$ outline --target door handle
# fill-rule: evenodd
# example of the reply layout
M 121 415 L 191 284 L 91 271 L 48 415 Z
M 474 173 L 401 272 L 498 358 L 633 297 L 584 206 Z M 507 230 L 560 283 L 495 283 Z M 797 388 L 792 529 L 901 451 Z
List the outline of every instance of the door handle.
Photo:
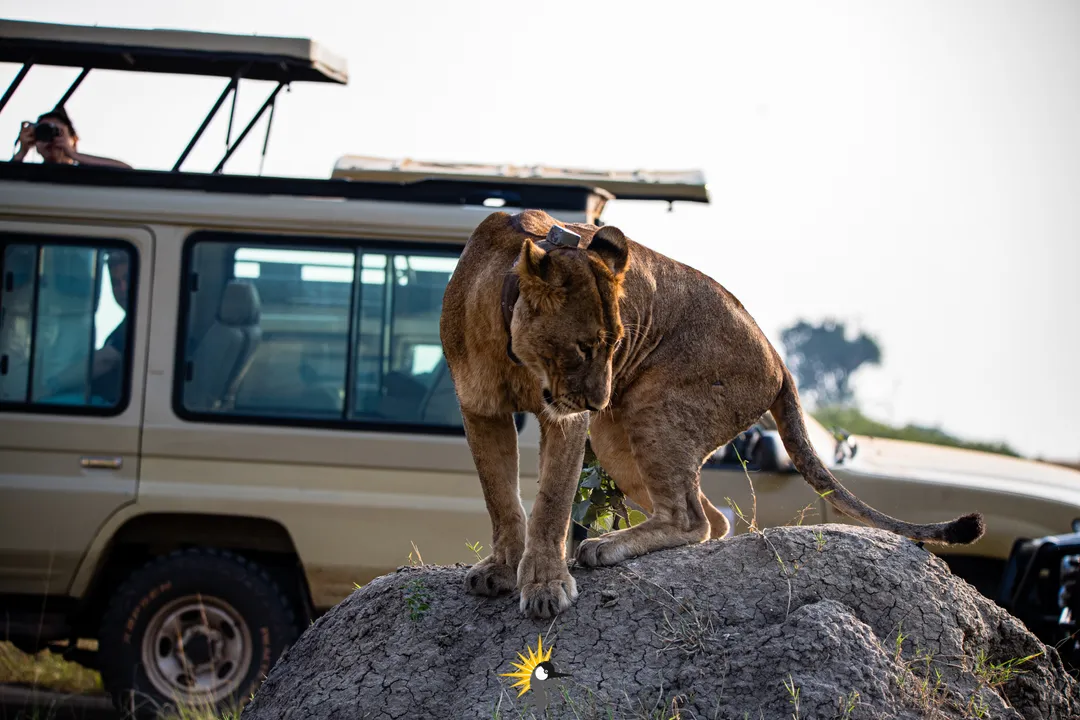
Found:
M 122 456 L 85 456 L 80 459 L 81 467 L 87 469 L 121 469 L 123 462 Z

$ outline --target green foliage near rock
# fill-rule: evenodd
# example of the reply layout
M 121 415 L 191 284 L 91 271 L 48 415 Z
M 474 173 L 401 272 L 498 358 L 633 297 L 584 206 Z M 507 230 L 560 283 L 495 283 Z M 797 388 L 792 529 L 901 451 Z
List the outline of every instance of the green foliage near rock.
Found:
M 579 477 L 578 491 L 575 497 L 571 515 L 572 522 L 585 527 L 592 537 L 617 529 L 629 527 L 644 521 L 647 517 L 639 511 L 627 508 L 625 501 L 625 497 L 614 481 L 600 465 L 591 448 L 587 446 L 584 467 Z

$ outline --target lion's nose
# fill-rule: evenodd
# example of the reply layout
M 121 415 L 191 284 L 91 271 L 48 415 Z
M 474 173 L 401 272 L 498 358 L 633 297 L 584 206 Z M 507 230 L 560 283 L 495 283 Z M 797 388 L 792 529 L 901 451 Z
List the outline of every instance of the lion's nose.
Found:
M 546 404 L 552 404 L 553 400 L 553 397 L 549 389 L 544 388 L 543 391 L 543 398 Z

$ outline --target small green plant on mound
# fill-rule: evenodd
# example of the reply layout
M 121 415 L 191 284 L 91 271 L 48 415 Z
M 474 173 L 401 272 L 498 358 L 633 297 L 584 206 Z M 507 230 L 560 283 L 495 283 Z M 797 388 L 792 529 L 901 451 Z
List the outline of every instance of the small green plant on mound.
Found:
M 788 673 L 788 679 L 782 682 L 789 697 L 789 702 L 793 707 L 792 720 L 800 720 L 800 688 L 797 686 L 790 673 Z
M 1021 658 L 1015 658 L 996 663 L 990 661 L 985 650 L 981 649 L 975 654 L 973 673 L 978 680 L 993 689 L 1009 682 L 1025 672 L 1020 667 L 1025 663 L 1041 656 L 1042 652 L 1037 653 Z
M 478 562 L 483 560 L 482 552 L 483 548 L 482 544 L 478 541 L 470 544 L 466 539 L 466 546 L 475 556 Z
M 414 622 L 418 622 L 430 607 L 432 596 L 429 590 L 425 585 L 422 579 L 418 578 L 410 581 L 406 586 L 405 591 L 405 601 L 409 611 L 410 620 Z
M 840 696 L 838 706 L 840 720 L 850 720 L 856 708 L 859 704 L 860 693 L 854 689 L 845 696 Z

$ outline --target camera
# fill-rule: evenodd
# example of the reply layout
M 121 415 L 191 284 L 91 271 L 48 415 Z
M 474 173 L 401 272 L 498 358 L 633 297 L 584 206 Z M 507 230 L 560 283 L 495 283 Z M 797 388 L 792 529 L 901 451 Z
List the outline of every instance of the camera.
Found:
M 33 132 L 35 141 L 45 143 L 51 142 L 59 133 L 58 128 L 50 123 L 42 123 L 35 124 Z

